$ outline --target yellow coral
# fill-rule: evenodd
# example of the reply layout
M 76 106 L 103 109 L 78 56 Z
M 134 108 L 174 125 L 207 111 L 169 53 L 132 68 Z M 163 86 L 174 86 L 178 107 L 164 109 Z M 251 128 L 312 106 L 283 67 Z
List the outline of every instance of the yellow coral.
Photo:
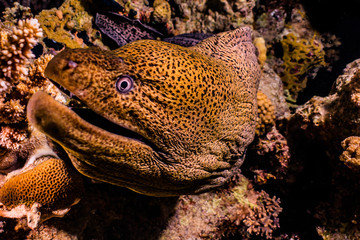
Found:
M 70 48 L 82 48 L 86 47 L 82 39 L 77 37 L 77 31 L 86 31 L 90 39 L 99 46 L 104 46 L 100 41 L 96 41 L 97 37 L 96 36 L 98 32 L 92 28 L 93 17 L 86 11 L 83 5 L 80 0 L 66 0 L 58 9 L 54 8 L 49 10 L 44 10 L 39 13 L 36 17 L 39 21 L 43 29 L 45 34 L 48 38 L 64 44 Z M 72 33 L 71 30 L 76 30 L 75 34 Z
M 266 44 L 264 38 L 260 37 L 254 39 L 254 44 L 256 47 L 258 51 L 258 60 L 261 66 L 263 66 L 267 58 L 267 51 Z
M 259 91 L 258 92 L 257 96 L 258 108 L 258 116 L 256 126 L 256 135 L 262 135 L 269 131 L 270 128 L 274 125 L 275 121 L 275 109 L 271 101 L 263 92 Z
M 166 23 L 170 21 L 171 19 L 171 9 L 170 5 L 167 1 L 163 0 L 155 0 L 153 4 L 154 11 L 153 12 L 153 17 L 156 23 Z
M 65 208 L 70 206 L 74 203 L 78 201 L 82 193 L 82 178 L 76 173 L 60 159 L 51 158 L 41 163 L 34 168 L 9 179 L 0 190 L 0 202 L 10 209 L 16 206 L 23 204 L 29 207 L 35 203 L 40 203 L 43 207 L 50 208 L 52 210 Z
M 281 43 L 284 51 L 283 60 L 284 61 L 283 66 L 284 70 L 280 74 L 280 76 L 288 93 L 287 99 L 291 101 L 295 101 L 297 97 L 299 92 L 306 87 L 307 79 L 307 75 L 313 70 L 317 68 L 322 66 L 326 66 L 325 59 L 325 51 L 323 50 L 323 46 L 320 41 L 316 39 L 316 35 L 315 34 L 311 40 L 302 39 L 298 39 L 292 32 L 283 37 Z

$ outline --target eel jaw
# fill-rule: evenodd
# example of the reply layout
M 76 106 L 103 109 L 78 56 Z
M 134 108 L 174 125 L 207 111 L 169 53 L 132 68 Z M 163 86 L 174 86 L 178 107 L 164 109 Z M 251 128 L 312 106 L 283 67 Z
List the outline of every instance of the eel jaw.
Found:
M 154 162 L 157 161 L 156 152 L 149 146 L 141 141 L 112 133 L 91 124 L 80 117 L 74 112 L 45 93 L 40 91 L 34 94 L 29 101 L 27 108 L 27 117 L 29 121 L 33 126 L 59 144 L 65 149 L 77 170 L 86 176 L 117 185 L 128 187 L 131 180 L 134 187 L 129 187 L 133 189 L 140 188 L 147 185 L 148 179 L 159 175 L 159 170 Z M 151 173 L 141 178 L 143 174 L 144 169 Z M 138 176 L 135 180 L 133 176 Z
M 127 128 L 122 127 L 122 126 L 112 122 L 92 111 L 82 104 L 81 100 L 71 93 L 69 94 L 65 93 L 77 102 L 75 107 L 71 105 L 71 101 L 69 107 L 64 106 L 43 92 L 36 92 L 30 100 L 27 107 L 27 117 L 30 123 L 47 135 L 58 140 L 57 136 L 58 132 L 54 132 L 56 129 L 55 125 L 60 125 L 66 119 L 71 122 L 63 124 L 67 125 L 70 129 L 73 123 L 75 128 L 79 125 L 86 125 L 93 130 L 100 130 L 103 134 L 111 134 L 130 139 L 136 140 L 146 145 L 156 148 L 151 142 L 143 137 L 139 134 Z

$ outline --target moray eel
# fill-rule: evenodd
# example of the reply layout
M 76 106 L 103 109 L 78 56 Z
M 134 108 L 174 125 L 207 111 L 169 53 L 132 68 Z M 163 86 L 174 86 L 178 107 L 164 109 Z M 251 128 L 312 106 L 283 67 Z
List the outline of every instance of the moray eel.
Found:
M 64 148 L 76 169 L 82 174 L 91 178 L 128 188 L 140 193 L 153 196 L 170 196 L 193 193 L 199 193 L 224 184 L 240 167 L 244 159 L 247 146 L 253 140 L 257 110 L 256 97 L 260 72 L 255 49 L 251 40 L 251 32 L 249 28 L 243 28 L 219 34 L 204 40 L 195 46 L 187 48 L 165 42 L 154 40 L 141 40 L 130 43 L 113 51 L 106 51 L 93 47 L 86 49 L 66 49 L 54 57 L 49 63 L 45 72 L 46 76 L 76 95 L 97 117 L 96 124 L 89 115 L 79 115 L 71 109 L 58 102 L 43 92 L 38 92 L 30 99 L 27 110 L 30 123 Z

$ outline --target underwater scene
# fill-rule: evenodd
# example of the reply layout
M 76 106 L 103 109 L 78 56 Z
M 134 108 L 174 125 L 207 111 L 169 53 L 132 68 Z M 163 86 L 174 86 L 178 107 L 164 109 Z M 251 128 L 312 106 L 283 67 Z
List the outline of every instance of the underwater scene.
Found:
M 8 240 L 37 239 L 59 239 L 194 240 L 201 239 L 230 240 L 240 239 L 311 240 L 360 240 L 360 43 L 360 2 L 356 0 L 331 1 L 321 0 L 86 0 L 0 0 L 0 239 Z

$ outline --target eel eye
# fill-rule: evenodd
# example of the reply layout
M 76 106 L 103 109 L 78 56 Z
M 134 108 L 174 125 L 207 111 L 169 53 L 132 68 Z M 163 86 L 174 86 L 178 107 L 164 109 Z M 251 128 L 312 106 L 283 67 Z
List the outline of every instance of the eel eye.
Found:
M 127 93 L 133 88 L 133 84 L 134 82 L 132 78 L 130 76 L 126 75 L 119 76 L 116 82 L 116 89 L 121 93 Z

